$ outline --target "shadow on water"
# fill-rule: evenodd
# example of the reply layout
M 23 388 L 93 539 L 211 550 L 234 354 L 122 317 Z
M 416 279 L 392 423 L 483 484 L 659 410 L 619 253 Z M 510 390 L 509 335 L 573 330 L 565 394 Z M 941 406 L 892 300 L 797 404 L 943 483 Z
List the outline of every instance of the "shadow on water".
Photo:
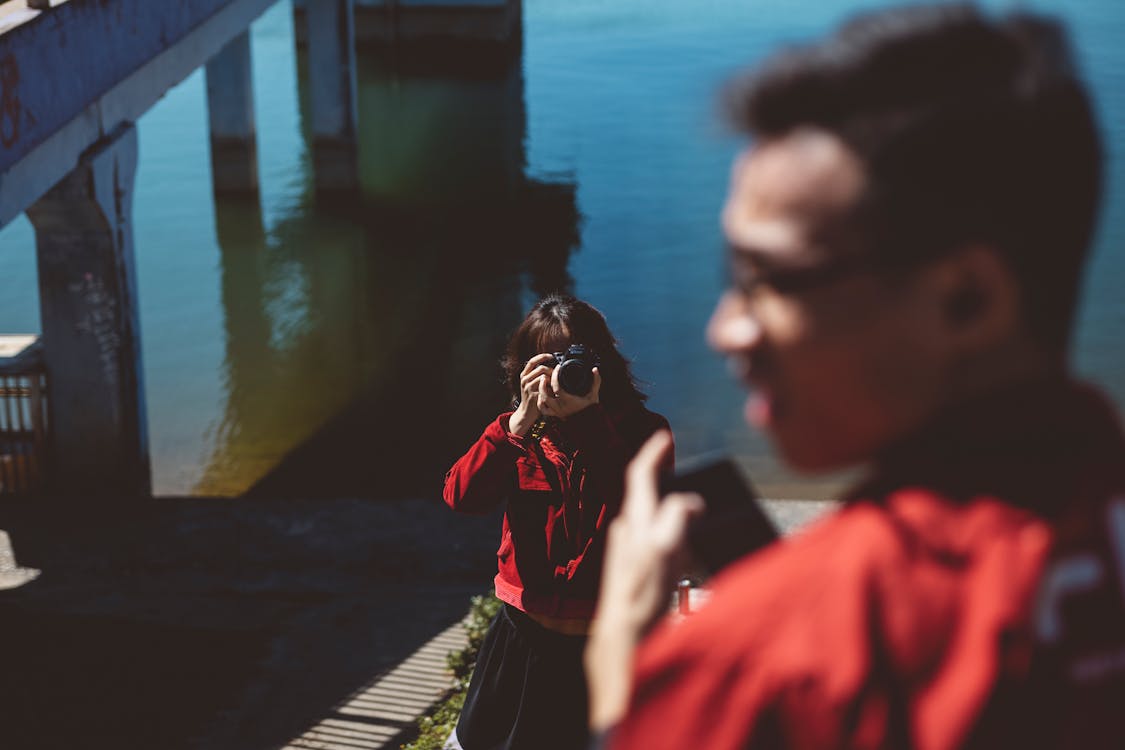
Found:
M 506 338 L 522 318 L 526 298 L 572 287 L 566 264 L 579 239 L 574 185 L 533 181 L 525 176 L 523 80 L 519 64 L 455 79 L 431 72 L 387 71 L 384 57 L 364 56 L 359 80 L 361 193 L 350 201 L 305 193 L 279 224 L 266 233 L 256 203 L 223 199 L 216 206 L 226 330 L 226 407 L 198 493 L 209 495 L 372 497 L 435 496 L 446 465 L 506 402 L 497 362 Z
M 9 533 L 17 564 L 43 570 L 38 579 L 4 591 L 5 563 L 0 565 L 0 746 L 15 748 L 105 747 L 264 750 L 281 746 L 326 716 L 343 700 L 463 615 L 470 595 L 484 591 L 495 568 L 496 517 L 456 517 L 436 500 L 443 470 L 506 401 L 496 364 L 506 336 L 519 323 L 527 298 L 571 286 L 566 263 L 579 238 L 574 185 L 537 183 L 525 177 L 523 80 L 518 63 L 456 79 L 427 70 L 390 73 L 378 59 L 364 58 L 360 83 L 362 186 L 360 198 L 349 202 L 318 199 L 307 189 L 279 224 L 266 229 L 257 200 L 221 199 L 216 206 L 226 338 L 226 405 L 199 493 L 239 499 L 169 498 L 125 507 L 82 499 L 0 504 L 0 527 Z
M 348 367 L 352 381 L 330 386 L 356 395 L 310 437 L 291 450 L 247 491 L 249 496 L 401 497 L 405 495 L 436 497 L 446 465 L 506 403 L 497 360 L 508 335 L 522 319 L 526 272 L 533 290 L 566 290 L 565 259 L 570 246 L 550 240 L 574 221 L 573 191 L 565 186 L 527 184 L 501 206 L 443 207 L 439 223 L 423 215 L 365 207 L 360 223 L 365 244 L 348 280 L 363 291 L 354 307 L 340 304 L 340 317 L 352 315 L 350 332 L 331 325 L 335 357 L 350 362 L 333 364 L 327 354 L 310 366 L 341 368 L 322 375 L 341 382 Z M 240 432 L 269 431 L 272 418 L 286 418 L 282 411 L 251 408 L 234 397 L 256 398 L 254 389 L 236 381 L 235 375 L 253 368 L 234 363 L 245 353 L 238 350 L 230 360 L 232 408 L 236 410 Z M 323 313 L 329 307 L 317 299 L 312 306 Z

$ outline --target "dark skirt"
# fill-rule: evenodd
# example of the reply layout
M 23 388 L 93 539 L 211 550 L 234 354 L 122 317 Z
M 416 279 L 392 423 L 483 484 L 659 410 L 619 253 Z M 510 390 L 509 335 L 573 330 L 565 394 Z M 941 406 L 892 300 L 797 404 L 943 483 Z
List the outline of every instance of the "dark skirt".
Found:
M 580 750 L 587 747 L 587 693 L 582 659 L 587 637 L 562 635 L 544 628 L 517 609 L 505 604 L 492 622 L 481 648 L 456 730 L 456 736 L 464 750 Z

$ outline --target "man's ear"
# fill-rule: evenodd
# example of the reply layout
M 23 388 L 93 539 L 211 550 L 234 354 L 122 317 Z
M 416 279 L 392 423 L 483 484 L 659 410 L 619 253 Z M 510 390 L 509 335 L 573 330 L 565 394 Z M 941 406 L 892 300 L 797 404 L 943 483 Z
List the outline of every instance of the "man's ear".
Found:
M 967 353 L 993 347 L 1005 339 L 1016 334 L 1021 324 L 1021 298 L 1019 285 L 1010 267 L 993 247 L 983 244 L 972 244 L 955 251 L 941 260 L 934 276 L 945 332 L 955 347 Z

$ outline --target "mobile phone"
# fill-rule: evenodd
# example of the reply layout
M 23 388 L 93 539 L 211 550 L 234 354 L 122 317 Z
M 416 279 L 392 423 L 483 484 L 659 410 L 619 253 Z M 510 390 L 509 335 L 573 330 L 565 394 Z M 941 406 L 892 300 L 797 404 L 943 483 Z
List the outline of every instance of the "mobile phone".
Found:
M 711 457 L 689 462 L 673 474 L 667 475 L 661 481 L 661 496 L 674 492 L 692 492 L 700 495 L 704 502 L 704 511 L 690 522 L 687 532 L 687 541 L 692 557 L 706 575 L 713 575 L 728 564 L 776 540 L 780 536 L 777 528 L 760 505 L 758 495 L 735 462 L 730 457 Z

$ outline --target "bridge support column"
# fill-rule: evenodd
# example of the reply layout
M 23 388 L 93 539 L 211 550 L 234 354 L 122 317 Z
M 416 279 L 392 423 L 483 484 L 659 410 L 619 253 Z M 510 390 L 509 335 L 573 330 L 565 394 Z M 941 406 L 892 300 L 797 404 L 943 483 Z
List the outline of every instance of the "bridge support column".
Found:
M 258 168 L 256 146 L 250 34 L 248 28 L 234 38 L 206 64 L 206 78 L 210 128 L 210 139 L 213 186 L 216 193 L 256 193 L 258 189 Z
M 313 161 L 315 182 L 318 192 L 358 189 L 359 181 L 357 153 L 358 135 L 356 60 L 354 41 L 354 0 L 307 0 L 308 74 L 313 143 Z
M 50 493 L 70 496 L 111 495 L 116 501 L 150 495 L 151 488 L 132 227 L 132 198 L 137 159 L 136 127 L 128 124 L 90 149 L 74 169 L 26 211 L 36 231 L 42 334 L 48 381 Z

